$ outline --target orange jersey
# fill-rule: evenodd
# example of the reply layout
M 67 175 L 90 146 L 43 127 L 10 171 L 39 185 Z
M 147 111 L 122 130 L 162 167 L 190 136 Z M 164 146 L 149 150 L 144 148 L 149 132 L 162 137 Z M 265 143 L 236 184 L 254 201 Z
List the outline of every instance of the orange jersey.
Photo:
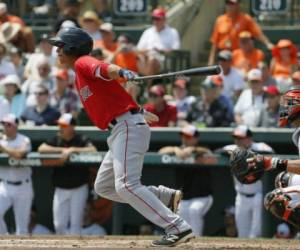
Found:
M 137 54 L 133 51 L 129 51 L 131 52 L 119 52 L 115 57 L 115 59 L 114 63 L 122 68 L 125 68 L 135 72 L 139 71 L 138 70 L 137 66 L 138 60 Z
M 217 48 L 221 50 L 226 49 L 233 50 L 239 48 L 239 34 L 243 31 L 249 31 L 252 35 L 255 38 L 259 37 L 262 33 L 260 28 L 250 15 L 244 13 L 240 13 L 234 20 L 227 14 L 222 15 L 218 17 L 215 23 L 212 35 L 210 40 Z
M 11 15 L 7 15 L 6 19 L 5 20 L 1 20 L 0 23 L 0 25 L 6 22 L 16 23 L 21 25 L 23 28 L 25 25 L 25 24 L 23 20 L 17 16 Z
M 113 53 L 114 52 L 118 49 L 119 46 L 117 42 L 116 44 L 115 42 L 109 45 L 104 43 L 102 39 L 95 41 L 94 42 L 94 49 L 97 48 L 105 49 L 106 50 Z
M 241 49 L 237 49 L 233 51 L 232 58 L 232 65 L 237 68 L 241 70 L 246 73 L 251 69 L 256 68 L 257 68 L 259 62 L 264 61 L 265 56 L 263 52 L 259 49 L 252 49 L 254 50 L 250 53 L 247 53 L 247 54 Z
M 271 72 L 272 76 L 276 78 L 287 78 L 291 77 L 292 74 L 297 65 L 297 60 L 292 60 L 289 62 L 284 62 L 280 60 L 276 59 L 274 59 L 273 63 L 272 61 Z

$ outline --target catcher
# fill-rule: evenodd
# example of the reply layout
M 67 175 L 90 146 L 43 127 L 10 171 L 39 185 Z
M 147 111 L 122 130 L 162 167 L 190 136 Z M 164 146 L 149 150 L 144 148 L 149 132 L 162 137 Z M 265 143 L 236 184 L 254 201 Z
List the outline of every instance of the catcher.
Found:
M 287 171 L 276 178 L 276 189 L 270 192 L 265 196 L 264 203 L 265 208 L 277 217 L 284 220 L 298 228 L 300 228 L 300 181 L 294 181 L 296 178 L 291 174 L 300 174 L 300 159 L 294 160 L 281 159 L 277 157 L 265 156 L 260 155 L 248 150 L 238 148 L 232 152 L 230 160 L 231 164 L 231 170 L 238 180 L 243 183 L 253 183 L 262 177 L 265 172 L 274 170 Z M 283 127 L 289 124 L 296 128 L 296 129 L 292 137 L 294 144 L 300 149 L 300 87 L 293 87 L 283 95 L 282 100 L 279 123 L 280 127 Z M 292 185 L 294 182 L 297 186 Z

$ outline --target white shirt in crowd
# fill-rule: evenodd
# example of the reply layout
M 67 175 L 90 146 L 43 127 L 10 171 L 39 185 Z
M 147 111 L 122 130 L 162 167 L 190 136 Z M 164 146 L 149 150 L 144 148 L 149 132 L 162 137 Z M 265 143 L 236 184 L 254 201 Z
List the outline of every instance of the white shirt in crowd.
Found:
M 3 60 L 0 61 L 0 79 L 1 79 L 8 75 L 15 74 L 13 75 L 17 74 L 15 67 L 12 63 L 8 61 L 3 59 Z
M 254 183 L 250 184 L 243 184 L 239 182 L 235 177 L 234 179 L 234 184 L 236 192 L 238 192 L 244 194 L 254 194 L 260 192 L 262 192 L 262 182 L 263 181 L 259 180 Z M 270 146 L 265 143 L 261 142 L 253 142 L 250 148 L 251 150 L 255 152 L 266 153 L 274 153 L 274 151 Z M 223 148 L 224 150 L 228 151 L 232 151 L 238 146 L 234 144 L 231 145 L 228 145 Z
M 223 84 L 223 94 L 228 97 L 231 98 L 235 97 L 234 96 L 235 91 L 240 91 L 244 89 L 245 87 L 243 76 L 240 71 L 233 67 L 232 66 L 228 74 L 226 75 L 225 76 L 222 72 Z
M 20 181 L 30 180 L 31 178 L 31 174 L 32 172 L 31 167 L 25 167 L 3 166 L 5 167 L 0 167 L 0 179 L 7 181 L 17 182 Z M 11 140 L 9 140 L 4 134 L 3 136 L 0 140 L 0 145 L 3 146 L 11 148 L 18 149 L 24 148 L 28 152 L 32 151 L 31 150 L 31 144 L 30 139 L 26 136 L 19 133 L 18 133 L 15 139 Z
M 240 114 L 242 118 L 243 122 L 244 125 L 251 126 L 257 126 L 259 121 L 260 115 L 262 108 L 266 105 L 266 101 L 263 94 L 261 95 L 256 95 L 254 96 L 251 89 L 245 89 L 241 94 L 234 108 L 234 113 L 236 114 Z
M 25 70 L 26 72 L 30 72 L 30 78 L 35 79 L 39 79 L 38 67 L 38 63 L 45 57 L 47 57 L 49 60 L 52 68 L 55 66 L 56 62 L 56 56 L 53 52 L 51 56 L 47 56 L 44 54 L 40 52 L 38 52 L 30 55 L 27 62 L 25 66 Z
M 2 120 L 2 118 L 6 115 L 10 113 L 10 105 L 8 101 L 9 100 L 7 100 L 2 97 L 0 97 L 0 120 Z
M 137 45 L 138 50 L 151 50 L 155 49 L 164 50 L 176 50 L 180 48 L 180 41 L 178 32 L 176 29 L 169 27 L 171 26 L 166 25 L 164 29 L 159 32 L 157 30 L 155 26 L 153 26 L 145 30 L 142 35 Z

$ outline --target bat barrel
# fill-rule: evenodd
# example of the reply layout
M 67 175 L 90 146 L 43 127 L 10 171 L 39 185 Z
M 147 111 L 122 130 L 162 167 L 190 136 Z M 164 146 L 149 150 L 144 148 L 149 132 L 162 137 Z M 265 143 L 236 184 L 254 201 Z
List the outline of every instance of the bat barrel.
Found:
M 195 68 L 179 71 L 162 74 L 139 77 L 137 77 L 133 80 L 138 81 L 147 80 L 158 79 L 174 77 L 187 76 L 193 76 L 191 75 L 198 76 L 207 76 L 220 74 L 222 70 L 220 66 L 219 65 L 215 65 L 213 66 L 201 67 Z

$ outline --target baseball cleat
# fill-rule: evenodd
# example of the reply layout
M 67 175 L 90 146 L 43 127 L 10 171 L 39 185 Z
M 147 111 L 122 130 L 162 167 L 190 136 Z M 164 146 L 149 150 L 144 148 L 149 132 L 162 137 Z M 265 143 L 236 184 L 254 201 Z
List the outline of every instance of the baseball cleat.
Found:
M 179 190 L 175 190 L 172 195 L 169 203 L 168 207 L 172 212 L 177 213 L 180 201 L 181 201 L 182 197 L 183 196 L 182 191 Z
M 178 234 L 168 234 L 164 235 L 161 239 L 153 241 L 151 245 L 157 247 L 170 247 L 175 246 L 181 243 L 185 243 L 195 237 L 191 229 L 188 230 Z

